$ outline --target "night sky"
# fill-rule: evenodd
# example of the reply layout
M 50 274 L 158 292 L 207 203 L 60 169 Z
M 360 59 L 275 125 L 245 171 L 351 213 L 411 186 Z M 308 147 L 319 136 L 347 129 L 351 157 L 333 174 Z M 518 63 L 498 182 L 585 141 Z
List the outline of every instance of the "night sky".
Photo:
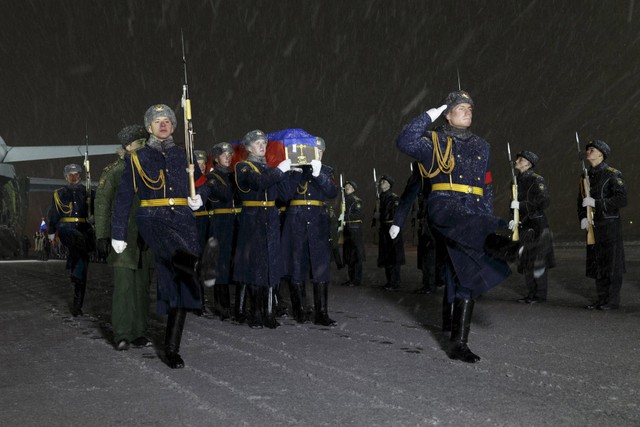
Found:
M 630 204 L 622 212 L 627 240 L 640 238 L 637 165 L 640 160 L 637 148 L 640 57 L 640 6 L 631 1 L 411 1 L 373 0 L 205 1 L 197 0 L 101 1 L 15 0 L 0 4 L 0 134 L 10 146 L 83 144 L 86 130 L 91 144 L 115 144 L 117 132 L 125 125 L 142 122 L 144 111 L 154 103 L 166 103 L 175 109 L 179 119 L 183 77 L 180 31 L 184 30 L 196 149 L 208 149 L 217 142 L 237 140 L 256 127 L 268 132 L 296 126 L 327 140 L 324 161 L 359 185 L 359 194 L 372 211 L 375 197 L 372 170 L 396 177 L 395 193 L 400 194 L 408 177 L 410 159 L 397 151 L 393 141 L 404 124 L 422 111 L 439 105 L 448 92 L 458 89 L 458 77 L 475 102 L 473 131 L 491 142 L 496 214 L 507 216 L 510 176 L 505 143 L 510 142 L 514 153 L 526 148 L 541 156 L 537 171 L 547 179 L 553 202 L 547 211 L 556 240 L 579 240 L 582 236 L 576 214 L 579 163 L 574 133 L 578 130 L 583 144 L 594 138 L 603 139 L 613 148 L 608 163 L 624 173 Z M 63 166 L 71 159 L 15 164 L 18 174 L 61 179 Z M 31 197 L 30 217 L 38 218 L 49 202 L 49 197 Z M 113 158 L 106 156 L 92 160 L 93 180 Z M 174 135 L 178 143 L 183 142 L 181 126 Z

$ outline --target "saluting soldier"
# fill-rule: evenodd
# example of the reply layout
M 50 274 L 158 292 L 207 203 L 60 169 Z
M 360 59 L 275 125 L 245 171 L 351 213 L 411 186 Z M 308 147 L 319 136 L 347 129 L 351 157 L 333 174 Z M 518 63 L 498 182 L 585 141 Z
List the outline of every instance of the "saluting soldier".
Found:
M 224 142 L 213 145 L 212 156 L 214 160 L 214 168 L 206 175 L 207 183 L 197 189 L 205 204 L 205 211 L 208 222 L 208 233 L 207 238 L 213 237 L 218 241 L 219 249 L 217 264 L 218 275 L 214 289 L 215 312 L 219 315 L 220 320 L 230 319 L 230 299 L 229 286 L 231 282 L 232 262 L 232 256 L 236 241 L 237 223 L 236 216 L 242 211 L 237 205 L 235 186 L 231 165 L 234 150 L 231 144 Z M 239 303 L 244 300 L 244 294 L 236 298 Z M 242 316 L 238 313 L 237 321 L 245 321 L 238 318 Z
M 445 104 L 422 113 L 405 126 L 397 140 L 397 147 L 423 164 L 424 176 L 430 180 L 431 190 L 428 199 L 428 213 L 433 228 L 445 241 L 449 258 L 447 264 L 447 297 L 452 310 L 451 345 L 448 357 L 470 363 L 476 363 L 480 358 L 470 350 L 467 344 L 475 298 L 502 282 L 511 273 L 506 259 L 514 261 L 520 248 L 518 244 L 506 243 L 494 233 L 499 226 L 507 226 L 504 222 L 493 216 L 492 197 L 488 171 L 490 148 L 486 140 L 470 132 L 474 103 L 466 91 L 454 91 L 446 97 Z M 448 122 L 434 131 L 428 130 L 434 121 L 443 113 Z M 492 250 L 491 255 L 485 252 L 485 247 Z
M 54 191 L 53 201 L 48 220 L 49 240 L 53 241 L 57 232 L 60 242 L 67 248 L 68 252 L 66 267 L 70 272 L 70 279 L 74 287 L 74 295 L 71 313 L 75 317 L 83 314 L 82 309 L 85 294 L 89 261 L 89 252 L 94 250 L 95 244 L 93 230 L 87 219 L 93 214 L 93 205 L 91 201 L 95 196 L 94 189 L 87 194 L 86 187 L 81 181 L 82 166 L 75 164 L 69 164 L 64 167 L 64 176 L 68 184 L 61 188 Z
M 177 125 L 175 113 L 163 103 L 149 107 L 144 116 L 145 127 L 150 134 L 147 145 L 136 151 L 125 154 L 125 164 L 121 182 L 116 197 L 116 206 L 112 220 L 112 246 L 117 253 L 122 253 L 127 246 L 129 214 L 136 192 L 140 200 L 140 206 L 135 214 L 140 235 L 154 253 L 157 279 L 157 314 L 168 315 L 165 339 L 165 361 L 170 368 L 184 368 L 184 362 L 179 353 L 181 339 L 187 310 L 201 310 L 200 279 L 206 283 L 215 282 L 215 261 L 210 257 L 215 251 L 215 241 L 207 243 L 203 257 L 203 263 L 199 263 L 200 248 L 193 211 L 203 206 L 199 194 L 194 198 L 189 197 L 189 178 L 187 173 L 188 163 L 184 148 L 175 145 L 172 135 Z
M 398 233 L 393 238 L 390 234 L 390 229 L 393 224 L 393 219 L 399 204 L 400 198 L 391 190 L 395 181 L 390 175 L 382 175 L 378 183 L 379 191 L 379 224 L 378 253 L 377 266 L 385 269 L 386 284 L 382 287 L 386 290 L 395 290 L 399 289 L 401 278 L 401 265 L 405 265 L 405 259 L 404 246 L 402 234 Z
M 291 279 L 289 286 L 293 315 L 298 323 L 304 323 L 306 315 L 304 305 L 304 283 L 309 276 L 313 287 L 315 319 L 314 323 L 326 326 L 335 325 L 335 321 L 328 316 L 328 286 L 330 279 L 331 248 L 328 213 L 325 207 L 325 201 L 337 197 L 338 187 L 335 181 L 332 168 L 322 163 L 322 156 L 325 150 L 325 141 L 318 137 L 315 142 L 321 158 L 311 160 L 310 166 L 302 166 L 302 173 L 293 174 L 295 189 L 286 211 L 282 237 L 283 257 L 289 258 L 285 264 L 288 268 L 287 274 Z
M 549 193 L 544 178 L 533 170 L 538 162 L 539 158 L 535 153 L 525 150 L 517 154 L 515 162 L 515 168 L 517 172 L 518 200 L 512 201 L 511 208 L 519 210 L 520 221 L 519 228 L 520 235 L 524 235 L 529 230 L 533 230 L 534 235 L 530 242 L 526 245 L 518 264 L 518 271 L 523 274 L 528 291 L 527 296 L 518 300 L 518 302 L 529 304 L 545 302 L 547 298 L 548 269 L 555 266 L 555 261 L 550 229 L 544 210 L 549 207 L 550 201 Z M 510 223 L 510 228 L 517 226 Z
M 343 262 L 347 266 L 348 276 L 348 280 L 341 285 L 346 286 L 360 286 L 362 283 L 362 270 L 364 261 L 366 261 L 366 255 L 362 228 L 362 224 L 364 217 L 362 200 L 356 195 L 357 185 L 354 181 L 346 181 L 344 185 L 345 201 L 345 207 L 343 231 Z
M 149 288 L 153 263 L 153 253 L 138 239 L 138 229 L 135 218 L 136 212 L 140 204 L 139 197 L 135 196 L 129 213 L 127 227 L 127 247 L 121 254 L 111 251 L 111 220 L 115 205 L 115 199 L 125 165 L 124 154 L 135 151 L 144 145 L 149 135 L 143 125 L 132 125 L 122 129 L 117 135 L 122 147 L 118 149 L 118 159 L 104 169 L 99 181 L 95 202 L 95 220 L 98 255 L 107 260 L 108 264 L 112 266 L 114 275 L 114 286 L 112 298 L 112 314 L 111 318 L 115 347 L 119 351 L 127 350 L 132 345 L 139 347 L 151 344 L 145 335 L 147 324 L 149 301 Z
M 588 309 L 608 310 L 620 308 L 620 292 L 623 279 L 623 275 L 626 271 L 624 250 L 621 226 L 620 209 L 627 206 L 627 195 L 621 172 L 608 165 L 605 161 L 611 152 L 610 146 L 601 140 L 592 140 L 585 147 L 585 158 L 590 165 L 588 172 L 591 196 L 587 197 L 582 186 L 578 195 L 578 217 L 581 222 L 581 229 L 588 229 L 587 207 L 591 207 L 593 211 L 593 228 L 595 240 L 595 244 L 587 245 L 586 276 L 595 279 L 597 295 L 597 300 L 587 306 Z
M 279 210 L 276 206 L 276 199 L 286 203 L 290 194 L 289 172 L 291 168 L 291 159 L 281 161 L 276 168 L 270 168 L 265 159 L 267 140 L 266 134 L 260 130 L 254 130 L 244 136 L 243 143 L 249 155 L 246 159 L 237 163 L 235 167 L 235 176 L 239 198 L 242 203 L 242 210 L 239 216 L 238 237 L 234 261 L 233 278 L 241 287 L 245 287 L 250 300 L 251 312 L 249 319 L 249 326 L 255 328 L 267 327 L 274 328 L 279 326 L 275 316 L 275 290 L 284 272 L 281 256 L 280 223 Z

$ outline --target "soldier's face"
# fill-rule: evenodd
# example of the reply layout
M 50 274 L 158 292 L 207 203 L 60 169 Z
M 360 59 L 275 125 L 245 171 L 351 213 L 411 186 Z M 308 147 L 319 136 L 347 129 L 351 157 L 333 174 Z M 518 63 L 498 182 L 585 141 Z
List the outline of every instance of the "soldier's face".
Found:
M 80 181 L 80 174 L 76 172 L 74 172 L 66 175 L 66 179 L 69 184 L 74 185 L 79 183 Z
M 389 190 L 390 189 L 390 185 L 388 181 L 384 180 L 381 180 L 380 183 L 380 188 L 382 192 L 385 192 Z
M 354 192 L 354 189 L 352 185 L 350 184 L 346 184 L 344 187 L 345 194 L 348 195 Z
M 171 136 L 174 130 L 173 125 L 171 121 L 168 117 L 157 117 L 151 122 L 149 132 L 157 138 L 161 140 L 165 140 Z
M 603 154 L 599 150 L 594 147 L 590 147 L 586 149 L 585 154 L 585 159 L 591 163 L 592 165 L 596 165 L 603 161 L 604 157 Z
M 250 144 L 246 151 L 248 151 L 253 154 L 260 157 L 264 157 L 266 153 L 266 147 L 267 143 L 264 139 L 260 139 Z
M 232 159 L 232 154 L 230 153 L 223 153 L 216 158 L 216 162 L 221 166 L 226 168 L 230 167 Z
M 453 107 L 447 114 L 446 118 L 449 122 L 451 126 L 461 129 L 466 129 L 470 127 L 472 122 L 472 114 L 473 108 L 470 104 L 466 103 L 462 103 Z
M 532 164 L 526 159 L 522 157 L 518 157 L 514 163 L 515 167 L 515 169 L 522 173 L 531 168 Z
M 200 160 L 197 161 L 198 165 L 199 169 L 200 169 L 201 173 L 205 174 L 206 166 L 206 161 Z

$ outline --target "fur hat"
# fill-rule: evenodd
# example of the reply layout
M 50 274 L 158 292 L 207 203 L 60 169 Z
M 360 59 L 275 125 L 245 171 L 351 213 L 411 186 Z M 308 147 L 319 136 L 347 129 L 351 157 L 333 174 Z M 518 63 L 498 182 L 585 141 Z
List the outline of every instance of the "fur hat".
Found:
M 356 185 L 355 181 L 346 181 L 344 184 L 345 188 L 347 184 L 352 186 L 354 190 L 357 190 L 357 183 Z
M 449 113 L 451 109 L 457 105 L 464 103 L 469 103 L 473 108 L 474 103 L 468 92 L 461 90 L 457 90 L 459 91 L 454 91 L 448 94 L 443 103 L 447 105 L 447 107 L 442 114 L 444 116 Z
M 77 164 L 73 163 L 71 164 L 67 164 L 64 168 L 63 173 L 65 177 L 70 174 L 73 173 L 82 173 L 82 166 L 81 166 Z
M 177 120 L 175 114 L 171 108 L 164 104 L 157 104 L 147 108 L 149 109 L 145 112 L 144 119 L 145 128 L 148 130 L 152 122 L 158 117 L 165 117 L 169 118 L 175 130 L 177 126 Z
M 220 143 L 218 143 L 214 145 L 211 151 L 212 156 L 214 160 L 219 156 L 224 153 L 229 153 L 233 155 L 234 151 L 233 147 L 230 143 L 224 142 Z
M 316 137 L 316 147 L 320 150 L 325 152 L 326 146 L 324 139 L 320 137 Z
M 196 161 L 200 161 L 201 160 L 205 162 L 207 161 L 207 155 L 206 151 L 202 150 L 194 150 L 194 153 Z
M 124 148 L 133 142 L 142 139 L 147 139 L 149 135 L 146 129 L 141 125 L 131 125 L 124 128 L 119 132 L 117 136 L 120 143 L 123 148 Z
M 591 147 L 595 148 L 602 153 L 605 160 L 609 155 L 611 151 L 610 147 L 603 141 L 601 140 L 593 140 L 588 142 L 585 148 L 585 150 Z
M 248 132 L 243 138 L 243 143 L 245 147 L 248 147 L 255 142 L 262 139 L 266 142 L 268 142 L 267 136 L 266 135 L 263 131 L 259 130 L 255 130 Z
M 535 167 L 539 159 L 538 155 L 530 151 L 524 150 L 523 150 L 516 155 L 516 160 L 519 156 L 527 160 L 531 163 L 533 169 L 534 166 Z
M 394 187 L 393 186 L 395 182 L 394 178 L 388 175 L 382 175 L 379 180 L 380 183 L 383 180 L 387 181 L 390 185 L 390 187 Z

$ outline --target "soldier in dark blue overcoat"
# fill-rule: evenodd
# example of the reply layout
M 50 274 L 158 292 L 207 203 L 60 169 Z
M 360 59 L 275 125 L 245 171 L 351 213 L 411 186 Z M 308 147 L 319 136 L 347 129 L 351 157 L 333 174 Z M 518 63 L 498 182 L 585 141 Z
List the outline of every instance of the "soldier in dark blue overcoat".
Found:
M 345 206 L 343 230 L 343 262 L 347 266 L 348 280 L 341 285 L 346 286 L 360 286 L 362 283 L 362 270 L 364 261 L 366 261 L 366 256 L 362 226 L 363 218 L 364 220 L 363 202 L 355 193 L 358 185 L 353 181 L 348 181 L 344 183 L 345 202 Z
M 395 290 L 399 289 L 401 278 L 401 266 L 405 264 L 405 258 L 403 238 L 401 234 L 397 234 L 394 239 L 389 232 L 393 223 L 393 219 L 399 204 L 399 197 L 391 190 L 395 181 L 391 176 L 383 175 L 377 184 L 379 188 L 379 212 L 378 210 L 379 222 L 378 254 L 377 263 L 378 267 L 385 269 L 386 284 L 382 287 L 386 290 Z
M 431 190 L 428 200 L 428 214 L 433 228 L 445 241 L 450 261 L 447 270 L 447 289 L 449 301 L 453 304 L 453 319 L 451 335 L 452 347 L 449 354 L 451 358 L 473 363 L 481 359 L 467 347 L 468 337 L 475 298 L 502 282 L 510 273 L 510 268 L 504 260 L 489 255 L 484 249 L 487 238 L 495 236 L 496 229 L 507 224 L 492 215 L 492 194 L 486 179 L 489 165 L 489 143 L 469 130 L 472 120 L 473 102 L 469 94 L 463 91 L 449 93 L 442 107 L 431 109 L 421 114 L 406 125 L 397 139 L 398 149 L 419 161 L 423 170 L 423 175 L 430 180 Z M 427 129 L 444 111 L 448 123 L 433 132 Z M 512 257 L 518 248 L 505 245 L 505 257 Z
M 303 166 L 301 174 L 294 174 L 292 198 L 287 208 L 282 237 L 283 257 L 288 258 L 286 264 L 288 268 L 287 276 L 291 277 L 290 292 L 293 314 L 297 322 L 301 323 L 305 322 L 304 296 L 303 287 L 306 279 L 310 277 L 314 292 L 315 323 L 327 326 L 335 325 L 335 321 L 329 318 L 327 302 L 328 296 L 328 285 L 330 281 L 330 268 L 332 249 L 330 239 L 329 220 L 324 201 L 337 197 L 338 188 L 333 175 L 333 169 L 321 162 L 322 154 L 326 148 L 323 138 L 315 138 L 319 149 L 320 159 L 311 160 L 310 166 Z
M 120 186 L 116 196 L 116 204 L 112 219 L 112 246 L 117 253 L 121 253 L 126 246 L 128 214 L 136 192 L 141 202 L 136 214 L 139 233 L 144 241 L 154 253 L 157 279 L 157 311 L 159 315 L 168 314 L 165 342 L 166 363 L 172 368 L 183 368 L 184 362 L 178 353 L 187 310 L 199 310 L 201 306 L 200 284 L 195 274 L 200 250 L 193 211 L 202 206 L 202 200 L 198 194 L 194 200 L 189 197 L 188 166 L 184 148 L 174 144 L 172 134 L 177 124 L 174 112 L 163 103 L 149 107 L 144 117 L 145 126 L 151 135 L 146 146 L 137 151 L 125 154 L 125 165 Z M 212 280 L 211 272 L 201 266 L 201 273 L 203 280 Z M 194 175 L 199 176 L 199 171 Z
M 275 289 L 284 274 L 280 243 L 280 225 L 279 210 L 276 206 L 276 199 L 286 203 L 290 197 L 290 180 L 288 172 L 291 168 L 291 159 L 284 160 L 275 168 L 270 168 L 265 159 L 267 139 L 266 134 L 258 129 L 248 133 L 243 139 L 244 146 L 249 153 L 248 158 L 235 164 L 235 176 L 239 198 L 242 203 L 242 210 L 239 216 L 237 245 L 234 260 L 233 279 L 241 286 L 245 286 L 251 303 L 251 315 L 249 319 L 249 326 L 256 328 L 264 327 L 275 328 L 280 325 L 275 318 Z
M 230 319 L 230 301 L 229 286 L 231 282 L 232 256 L 235 245 L 237 226 L 237 216 L 241 210 L 236 199 L 235 184 L 231 167 L 231 162 L 234 151 L 231 144 L 224 142 L 213 145 L 212 154 L 215 164 L 213 170 L 206 175 L 206 184 L 198 188 L 198 192 L 201 196 L 205 204 L 208 222 L 207 228 L 208 232 L 207 238 L 213 237 L 218 241 L 219 249 L 217 264 L 218 275 L 214 287 L 214 293 L 215 309 L 221 320 Z M 243 295 L 237 300 L 244 300 Z
M 95 244 L 93 230 L 87 219 L 93 214 L 93 206 L 91 202 L 95 197 L 94 189 L 87 195 L 86 186 L 81 183 L 80 173 L 82 172 L 82 166 L 75 164 L 69 164 L 64 167 L 64 175 L 68 185 L 54 191 L 53 201 L 48 220 L 49 238 L 52 242 L 57 231 L 61 243 L 69 250 L 65 267 L 70 271 L 70 278 L 74 288 L 74 296 L 71 313 L 74 317 L 82 315 L 82 307 L 85 294 L 90 252 L 94 250 Z
M 545 302 L 547 298 L 548 270 L 555 266 L 555 260 L 551 235 L 548 222 L 544 210 L 549 207 L 550 203 L 548 188 L 543 177 L 533 171 L 539 159 L 537 155 L 531 151 L 525 150 L 517 154 L 514 166 L 517 172 L 517 200 L 511 200 L 511 209 L 518 209 L 520 218 L 519 231 L 520 235 L 525 235 L 529 230 L 533 230 L 533 238 L 525 247 L 518 264 L 518 272 L 523 274 L 528 291 L 527 297 L 521 298 L 517 302 L 529 304 Z M 510 222 L 509 227 L 514 229 L 516 225 Z
M 597 298 L 594 302 L 588 305 L 587 309 L 607 310 L 618 309 L 620 304 L 620 292 L 623 280 L 623 275 L 626 271 L 624 250 L 621 225 L 620 209 L 627 206 L 627 195 L 623 180 L 622 173 L 605 162 L 611 151 L 610 146 L 601 140 L 592 140 L 585 147 L 585 158 L 589 164 L 588 174 L 590 186 L 590 196 L 585 195 L 584 186 L 581 186 L 577 202 L 578 217 L 581 222 L 582 229 L 587 229 L 589 221 L 592 221 L 595 243 L 587 246 L 586 273 L 587 277 L 595 279 Z M 587 218 L 587 206 L 592 209 L 592 218 Z

